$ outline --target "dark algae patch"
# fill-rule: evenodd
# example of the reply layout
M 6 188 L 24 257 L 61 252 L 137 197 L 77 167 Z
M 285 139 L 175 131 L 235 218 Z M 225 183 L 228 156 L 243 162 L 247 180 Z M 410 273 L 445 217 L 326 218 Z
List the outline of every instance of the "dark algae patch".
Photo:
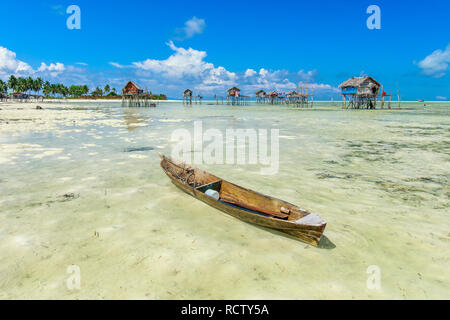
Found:
M 135 148 L 126 148 L 122 151 L 125 152 L 136 152 L 151 151 L 155 149 L 152 147 L 137 147 Z

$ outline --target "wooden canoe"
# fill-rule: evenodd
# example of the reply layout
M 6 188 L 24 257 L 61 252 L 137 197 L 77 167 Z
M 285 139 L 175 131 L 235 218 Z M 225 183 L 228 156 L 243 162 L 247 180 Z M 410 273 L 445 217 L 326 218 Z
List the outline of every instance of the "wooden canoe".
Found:
M 317 246 L 319 243 L 327 223 L 321 219 L 318 215 L 309 212 L 289 203 L 236 185 L 197 168 L 191 167 L 182 162 L 173 160 L 160 154 L 161 160 L 160 164 L 165 173 L 178 188 L 211 206 L 243 221 L 283 232 L 311 245 Z M 219 201 L 204 193 L 210 189 L 217 191 L 219 195 Z

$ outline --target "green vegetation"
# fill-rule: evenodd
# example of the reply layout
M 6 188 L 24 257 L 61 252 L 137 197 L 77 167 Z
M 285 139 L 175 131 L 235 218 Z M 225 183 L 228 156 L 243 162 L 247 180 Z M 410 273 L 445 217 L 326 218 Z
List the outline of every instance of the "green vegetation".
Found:
M 26 78 L 18 77 L 11 75 L 7 83 L 0 80 L 0 93 L 7 94 L 9 88 L 12 93 L 29 93 L 31 92 L 36 93 L 41 92 L 47 98 L 51 97 L 55 98 L 62 97 L 71 97 L 75 98 L 79 97 L 88 96 L 89 92 L 89 89 L 87 85 L 74 85 L 67 87 L 61 83 L 57 83 L 53 84 L 48 81 L 44 81 L 40 78 L 33 79 L 30 77 Z M 104 93 L 102 90 L 97 87 L 91 94 L 94 97 L 102 97 Z M 107 96 L 117 96 L 115 87 L 111 89 L 109 85 L 105 85 L 105 89 L 111 94 Z
M 61 83 L 51 83 L 48 81 L 44 81 L 39 77 L 35 79 L 30 77 L 26 78 L 18 77 L 11 75 L 6 83 L 0 79 L 0 94 L 8 94 L 8 89 L 12 93 L 32 93 L 36 94 L 40 92 L 47 98 L 56 98 L 69 97 L 73 98 L 88 97 L 93 97 L 97 98 L 106 97 L 112 98 L 113 97 L 121 97 L 117 93 L 116 88 L 112 88 L 109 84 L 106 84 L 103 89 L 97 87 L 91 91 L 87 85 L 72 85 L 68 88 Z M 166 96 L 164 94 L 154 95 L 150 92 L 147 96 L 148 98 L 156 100 L 167 100 Z
M 95 97 L 99 97 L 103 96 L 103 90 L 98 87 L 96 89 L 91 92 L 91 96 Z
M 29 92 L 31 91 L 35 93 L 41 91 L 43 85 L 43 81 L 41 78 L 33 79 L 30 77 L 26 78 L 22 78 L 22 77 L 17 78 L 13 75 L 11 75 L 6 85 L 7 85 L 6 89 L 6 92 L 9 87 L 14 93 L 23 92 Z M 4 84 L 3 80 L 2 83 Z
M 89 92 L 89 88 L 85 85 L 73 85 L 69 87 L 69 95 L 73 97 L 80 97 L 88 94 Z
M 8 89 L 8 87 L 7 83 L 3 82 L 5 81 L 0 80 L 0 94 L 6 94 Z

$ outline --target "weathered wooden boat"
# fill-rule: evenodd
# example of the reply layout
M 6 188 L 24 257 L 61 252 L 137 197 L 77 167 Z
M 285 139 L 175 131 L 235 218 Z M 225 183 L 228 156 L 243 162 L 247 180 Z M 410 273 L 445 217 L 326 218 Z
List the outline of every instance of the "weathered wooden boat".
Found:
M 243 221 L 283 232 L 311 245 L 317 246 L 319 243 L 327 223 L 317 215 L 309 212 L 289 203 L 236 185 L 200 169 L 189 166 L 182 162 L 177 161 L 160 154 L 161 160 L 160 164 L 162 168 L 167 175 L 178 188 L 209 205 Z

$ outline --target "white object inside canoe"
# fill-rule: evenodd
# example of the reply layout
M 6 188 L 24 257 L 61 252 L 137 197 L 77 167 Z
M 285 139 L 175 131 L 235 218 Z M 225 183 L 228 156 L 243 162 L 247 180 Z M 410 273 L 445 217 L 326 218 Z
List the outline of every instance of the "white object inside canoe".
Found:
M 325 221 L 317 215 L 313 213 L 310 213 L 310 214 L 302 218 L 295 221 L 295 223 L 300 224 L 306 225 L 310 225 L 319 226 L 325 223 Z
M 217 191 L 212 189 L 209 189 L 204 193 L 208 196 L 216 200 L 219 200 L 220 196 L 218 192 Z

